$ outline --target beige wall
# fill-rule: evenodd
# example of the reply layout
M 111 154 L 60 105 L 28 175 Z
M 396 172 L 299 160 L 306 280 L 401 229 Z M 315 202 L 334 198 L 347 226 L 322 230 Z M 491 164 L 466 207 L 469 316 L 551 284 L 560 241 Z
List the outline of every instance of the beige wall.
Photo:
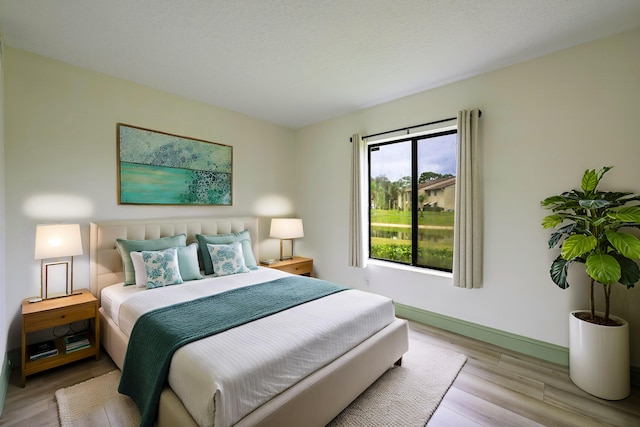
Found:
M 297 246 L 298 253 L 313 257 L 317 272 L 324 278 L 387 295 L 400 303 L 561 346 L 568 347 L 568 314 L 570 310 L 588 307 L 584 276 L 571 273 L 571 288 L 563 291 L 552 283 L 547 271 L 556 254 L 546 248 L 549 235 L 539 224 L 546 213 L 538 204 L 545 197 L 579 186 L 583 170 L 608 165 L 616 166 L 606 177 L 601 187 L 640 193 L 640 49 L 639 29 L 573 48 L 301 129 L 296 136 L 299 153 L 298 211 L 305 220 L 305 238 Z M 480 128 L 484 216 L 484 288 L 477 290 L 463 290 L 452 287 L 450 277 L 373 265 L 363 270 L 347 267 L 348 245 L 350 135 L 357 132 L 365 135 L 453 116 L 459 109 L 476 107 L 483 111 Z M 630 291 L 618 286 L 614 291 L 613 312 L 631 321 L 631 337 L 640 337 L 640 286 Z M 632 364 L 640 367 L 640 339 L 632 339 Z
M 7 49 L 5 61 L 6 138 L 5 147 L 7 251 L 6 262 L 11 267 L 6 273 L 6 305 L 9 328 L 9 350 L 18 347 L 20 326 L 19 308 L 22 299 L 39 293 L 39 263 L 33 259 L 35 227 L 38 223 L 70 222 L 81 223 L 85 255 L 76 258 L 74 282 L 76 287 L 88 287 L 88 228 L 91 220 L 214 215 L 218 216 L 257 215 L 265 218 L 260 222 L 262 238 L 267 239 L 270 217 L 294 215 L 294 188 L 289 171 L 295 155 L 294 131 L 230 111 L 181 98 L 173 95 L 14 49 Z M 116 126 L 120 122 L 233 146 L 233 207 L 165 207 L 117 205 Z M 261 249 L 266 257 L 277 256 L 278 242 L 268 238 Z

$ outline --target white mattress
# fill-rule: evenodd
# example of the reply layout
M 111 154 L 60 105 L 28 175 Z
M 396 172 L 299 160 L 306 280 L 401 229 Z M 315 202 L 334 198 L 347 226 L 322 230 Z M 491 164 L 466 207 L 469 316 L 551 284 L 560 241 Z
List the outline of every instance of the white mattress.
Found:
M 200 426 L 231 426 L 257 407 L 346 352 L 390 323 L 395 319 L 392 301 L 385 297 L 356 290 L 347 290 L 293 308 L 187 345 L 177 351 L 173 357 L 168 379 L 170 386 Z M 178 302 L 288 275 L 275 269 L 261 268 L 249 273 L 190 282 L 180 285 L 151 290 L 113 285 L 102 290 L 102 305 L 127 336 L 136 320 L 144 311 Z
M 250 273 L 218 277 L 207 276 L 202 280 L 187 281 L 183 284 L 158 289 L 158 292 L 150 292 L 145 288 L 140 288 L 133 285 L 125 286 L 121 283 L 109 286 L 103 289 L 101 293 L 101 305 L 117 325 L 129 336 L 134 323 L 139 315 L 149 310 L 196 298 L 205 296 L 240 287 L 284 277 L 290 274 L 274 269 L 259 266 L 258 270 L 250 270 Z M 121 304 L 128 302 L 124 312 L 120 313 Z

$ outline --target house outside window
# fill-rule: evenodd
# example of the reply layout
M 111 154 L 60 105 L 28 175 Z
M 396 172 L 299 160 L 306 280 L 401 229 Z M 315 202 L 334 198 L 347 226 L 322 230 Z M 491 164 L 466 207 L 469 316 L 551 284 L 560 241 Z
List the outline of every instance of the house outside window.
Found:
M 455 204 L 457 131 L 453 129 L 380 142 L 373 142 L 368 145 L 369 183 L 369 258 L 452 272 Z

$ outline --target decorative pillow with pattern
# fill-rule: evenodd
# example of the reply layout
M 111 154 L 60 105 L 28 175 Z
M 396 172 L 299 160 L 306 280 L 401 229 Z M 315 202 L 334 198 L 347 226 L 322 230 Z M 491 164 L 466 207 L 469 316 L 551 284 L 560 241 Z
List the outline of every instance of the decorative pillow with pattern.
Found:
M 251 237 L 248 229 L 241 232 L 228 234 L 208 235 L 196 234 L 196 237 L 199 243 L 203 264 L 205 274 L 209 275 L 214 273 L 210 255 L 207 246 L 208 244 L 223 245 L 239 242 L 242 244 L 243 255 L 245 260 L 245 265 L 250 269 L 258 269 L 256 260 L 253 253 Z
M 154 251 L 142 251 L 142 258 L 144 262 L 147 278 L 147 289 L 151 289 L 161 287 L 177 284 L 182 284 L 183 280 L 180 274 L 177 251 L 177 248 L 171 248 L 169 249 Z
M 116 248 L 122 260 L 124 276 L 124 286 L 134 285 L 136 280 L 134 267 L 131 259 L 130 252 L 137 251 L 150 251 L 161 250 L 181 246 L 186 246 L 186 234 L 178 234 L 178 235 L 146 240 L 138 240 L 116 239 Z
M 227 245 L 223 245 L 207 244 L 207 248 L 211 258 L 213 269 L 213 276 L 217 277 L 241 273 L 247 273 L 251 270 L 246 266 L 241 242 L 235 242 Z

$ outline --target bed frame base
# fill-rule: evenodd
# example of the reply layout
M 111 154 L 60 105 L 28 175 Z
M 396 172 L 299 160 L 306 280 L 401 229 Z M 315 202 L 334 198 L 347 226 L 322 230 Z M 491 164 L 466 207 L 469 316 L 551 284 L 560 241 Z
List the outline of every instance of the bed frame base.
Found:
M 406 321 L 398 319 L 348 353 L 311 375 L 246 416 L 236 424 L 236 427 L 280 427 L 289 425 L 310 426 L 325 426 L 395 363 L 401 362 L 401 357 L 408 349 L 408 327 Z M 193 427 L 197 425 L 179 399 L 169 387 L 165 387 L 161 395 L 157 423 L 157 427 Z
M 239 427 L 256 426 L 265 427 L 290 425 L 325 426 L 388 369 L 393 365 L 400 366 L 403 354 L 408 350 L 408 325 L 406 320 L 396 319 L 395 321 L 345 354 L 323 368 L 317 371 L 246 416 L 235 425 Z M 180 400 L 167 385 L 161 394 L 157 421 L 157 427 L 196 427 L 197 425 Z M 102 343 L 117 366 L 121 369 L 126 351 L 126 337 L 100 308 L 102 328 Z

